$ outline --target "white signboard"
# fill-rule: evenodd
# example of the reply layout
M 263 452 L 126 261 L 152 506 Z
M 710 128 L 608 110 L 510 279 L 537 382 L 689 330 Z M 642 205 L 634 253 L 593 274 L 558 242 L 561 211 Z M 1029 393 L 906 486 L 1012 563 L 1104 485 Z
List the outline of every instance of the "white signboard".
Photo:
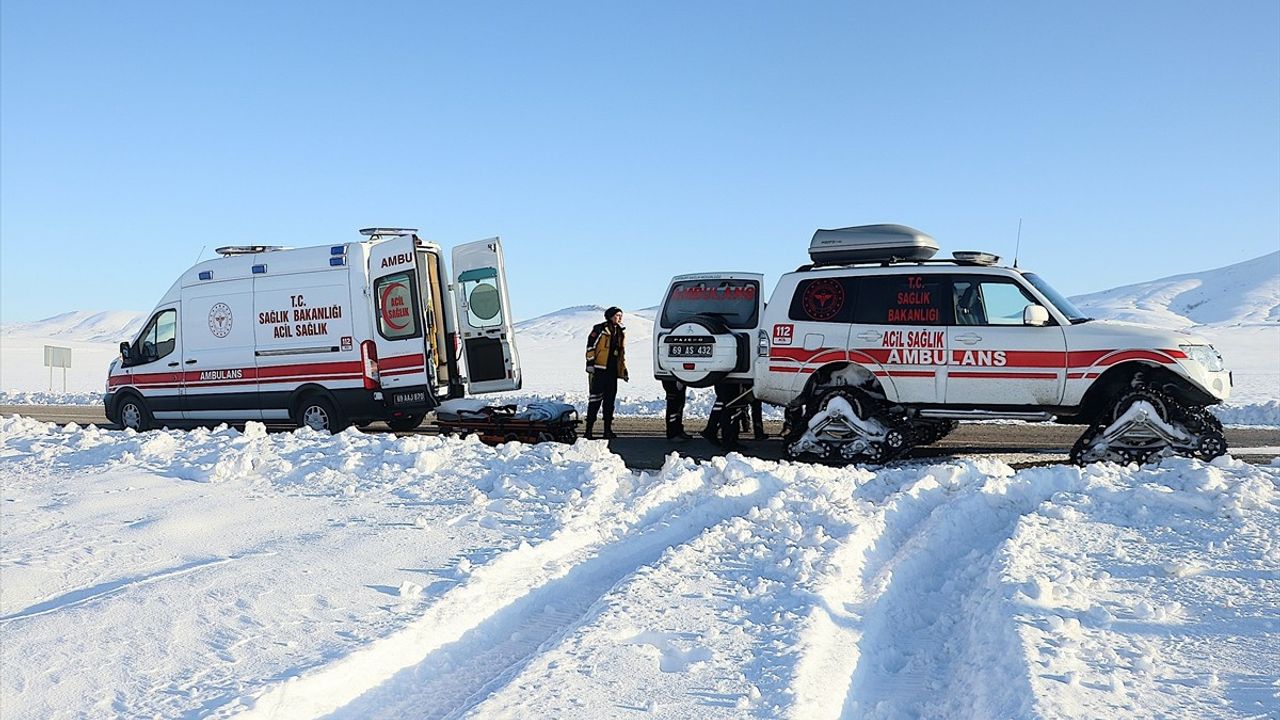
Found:
M 46 367 L 71 368 L 71 348 L 45 345 L 44 348 L 44 364 Z
M 50 391 L 53 391 L 53 368 L 63 368 L 63 392 L 66 392 L 66 370 L 71 367 L 71 348 L 45 345 L 44 348 L 44 365 L 50 368 Z

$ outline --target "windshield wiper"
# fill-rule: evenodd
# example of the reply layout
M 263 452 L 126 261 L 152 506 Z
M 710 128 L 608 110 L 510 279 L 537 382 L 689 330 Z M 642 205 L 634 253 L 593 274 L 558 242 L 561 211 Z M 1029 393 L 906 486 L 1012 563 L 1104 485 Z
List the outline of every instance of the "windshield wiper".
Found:
M 1082 324 L 1094 320 L 1094 318 L 1088 317 L 1081 318 L 1075 318 L 1070 321 L 1072 325 Z

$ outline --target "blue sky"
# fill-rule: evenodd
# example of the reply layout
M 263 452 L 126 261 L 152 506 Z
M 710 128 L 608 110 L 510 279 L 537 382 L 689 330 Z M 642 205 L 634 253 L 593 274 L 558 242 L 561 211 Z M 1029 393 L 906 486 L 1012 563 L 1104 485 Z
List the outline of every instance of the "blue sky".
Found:
M 7 0 L 0 11 L 0 320 L 32 320 L 75 309 L 149 309 L 181 271 L 219 245 L 267 242 L 301 246 L 355 239 L 359 226 L 410 225 L 445 245 L 499 235 L 505 240 L 514 313 L 521 319 L 584 302 L 635 308 L 656 304 L 672 274 L 715 269 L 765 271 L 769 282 L 803 262 L 813 229 L 880 222 L 905 223 L 934 235 L 945 250 L 981 248 L 1011 256 L 1019 219 L 1023 219 L 1022 260 L 1070 295 L 1237 262 L 1280 249 L 1280 2 L 682 3 L 59 3 Z

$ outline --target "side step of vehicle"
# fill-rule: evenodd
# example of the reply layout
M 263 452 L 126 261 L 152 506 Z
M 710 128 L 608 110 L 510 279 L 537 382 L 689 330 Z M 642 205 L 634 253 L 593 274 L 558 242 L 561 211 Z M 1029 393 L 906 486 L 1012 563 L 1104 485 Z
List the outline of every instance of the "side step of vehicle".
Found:
M 971 420 L 1006 419 L 1038 422 L 1049 421 L 1054 417 L 1051 413 L 1032 411 L 1025 412 L 1011 411 L 969 410 L 949 409 L 921 409 L 918 417 L 934 419 Z

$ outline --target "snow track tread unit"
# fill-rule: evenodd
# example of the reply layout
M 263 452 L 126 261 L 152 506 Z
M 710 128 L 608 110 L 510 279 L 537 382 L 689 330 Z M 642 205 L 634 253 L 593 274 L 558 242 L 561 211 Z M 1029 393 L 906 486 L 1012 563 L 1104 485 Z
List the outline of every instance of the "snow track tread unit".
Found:
M 1226 453 L 1227 445 L 1221 423 L 1206 408 L 1182 404 L 1170 393 L 1148 385 L 1136 384 L 1118 398 L 1085 431 L 1070 450 L 1070 461 L 1080 466 L 1102 461 L 1143 464 L 1170 455 L 1194 456 L 1207 461 Z
M 824 390 L 809 404 L 802 423 L 796 423 L 783 441 L 787 458 L 794 460 L 814 458 L 824 462 L 847 463 L 884 463 L 905 455 L 917 442 L 917 433 L 903 413 L 893 411 L 889 405 L 848 386 L 838 386 Z

